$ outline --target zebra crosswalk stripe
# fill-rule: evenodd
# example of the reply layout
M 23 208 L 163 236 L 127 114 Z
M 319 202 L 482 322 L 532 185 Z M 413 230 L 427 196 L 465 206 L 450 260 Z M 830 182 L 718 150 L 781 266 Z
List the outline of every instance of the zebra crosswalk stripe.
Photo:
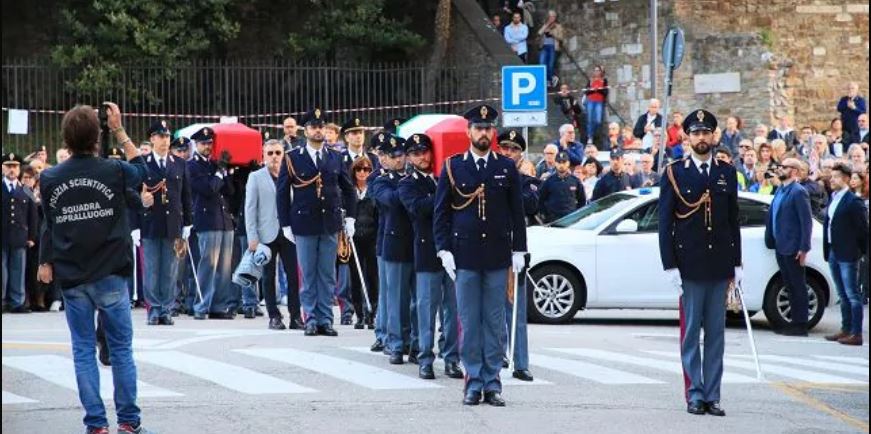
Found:
M 38 401 L 18 395 L 2 390 L 2 405 L 13 404 L 21 404 L 34 403 L 38 402 Z
M 56 355 L 34 355 L 30 356 L 16 356 L 2 357 L 2 364 L 18 370 L 23 371 L 64 388 L 74 391 L 78 391 L 74 365 L 71 359 Z M 183 396 L 182 394 L 161 388 L 142 381 L 137 381 L 137 397 L 170 397 Z M 100 394 L 105 399 L 113 398 L 113 382 L 111 370 L 99 369 L 100 383 Z
M 644 367 L 676 374 L 682 374 L 682 368 L 679 362 L 662 360 L 644 357 L 640 357 L 621 353 L 595 349 L 577 348 L 550 348 L 547 350 L 551 351 L 608 361 Z M 756 383 L 759 381 L 752 377 L 734 373 L 726 372 L 723 377 L 723 383 Z
M 530 363 L 533 365 L 560 372 L 577 377 L 604 384 L 663 384 L 664 382 L 628 372 L 609 368 L 586 362 L 553 357 L 537 353 L 530 353 Z
M 315 390 L 287 381 L 242 367 L 177 351 L 167 350 L 163 351 L 144 351 L 133 354 L 136 360 L 186 374 L 191 376 L 209 381 L 223 387 L 243 393 L 252 395 L 269 394 L 289 394 L 314 392 Z
M 812 357 L 819 359 L 845 363 L 861 365 L 865 366 L 869 366 L 869 359 L 859 357 L 839 356 L 812 355 Z
M 236 349 L 235 352 L 294 366 L 326 375 L 370 389 L 377 390 L 406 389 L 432 389 L 442 387 L 437 384 L 359 362 L 332 356 L 287 348 L 268 348 L 264 349 Z
M 850 374 L 854 374 L 867 377 L 870 375 L 867 367 L 862 367 L 843 364 L 831 361 L 819 361 L 802 359 L 794 357 L 789 357 L 773 355 L 759 355 L 761 361 L 769 361 L 826 370 Z M 741 355 L 735 357 L 744 358 L 752 358 L 752 356 Z

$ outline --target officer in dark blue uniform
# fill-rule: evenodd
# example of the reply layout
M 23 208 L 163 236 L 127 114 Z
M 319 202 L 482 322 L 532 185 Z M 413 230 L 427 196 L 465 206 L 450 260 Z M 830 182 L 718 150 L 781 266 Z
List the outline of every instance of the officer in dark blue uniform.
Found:
M 408 119 L 398 118 L 392 118 L 386 122 L 383 126 L 383 131 L 395 135 L 399 126 Z
M 483 391 L 486 403 L 495 406 L 504 406 L 499 373 L 501 369 L 505 328 L 505 298 L 509 271 L 520 272 L 524 268 L 526 247 L 526 232 L 522 199 L 522 183 L 514 162 L 491 151 L 494 125 L 498 112 L 490 106 L 481 105 L 464 114 L 469 123 L 470 150 L 447 159 L 438 182 L 434 214 L 434 225 L 437 253 L 447 273 L 455 278 L 459 313 L 462 329 L 460 358 L 466 370 L 464 405 L 478 405 Z
M 194 319 L 212 318 L 217 319 L 233 319 L 235 315 L 235 305 L 234 292 L 231 287 L 232 261 L 234 238 L 234 225 L 229 204 L 229 198 L 233 193 L 233 186 L 227 169 L 228 159 L 225 155 L 217 163 L 211 159 L 214 131 L 209 127 L 204 127 L 192 135 L 191 139 L 196 143 L 196 151 L 191 160 L 186 163 L 192 193 L 193 213 L 193 228 L 197 234 L 200 256 L 196 272 L 203 298 L 194 307 Z
M 596 183 L 591 200 L 594 201 L 613 193 L 628 190 L 631 186 L 631 180 L 623 171 L 623 152 L 619 150 L 613 150 L 610 154 L 610 165 L 608 170 Z
M 369 150 L 365 150 L 365 128 L 362 121 L 358 116 L 347 121 L 342 125 L 341 129 L 346 148 L 342 153 L 342 161 L 346 170 L 349 171 L 352 164 L 359 158 L 366 156 L 372 163 L 373 173 L 379 171 L 380 165 L 377 155 Z
M 171 316 L 175 317 L 180 313 L 187 313 L 193 316 L 193 307 L 196 295 L 195 285 L 193 271 L 190 265 L 190 258 L 183 257 L 189 255 L 196 261 L 198 257 L 197 242 L 196 234 L 191 230 L 188 236 L 185 248 L 191 250 L 184 252 L 184 256 L 179 258 L 176 285 L 174 292 L 174 302 L 171 309 Z M 190 159 L 193 143 L 188 137 L 180 136 L 171 141 L 170 146 L 170 151 L 173 156 L 186 162 Z
M 385 160 L 387 173 L 374 179 L 369 186 L 370 193 L 385 214 L 382 254 L 386 279 L 386 293 L 387 339 L 384 343 L 389 354 L 391 364 L 403 364 L 403 353 L 409 354 L 409 362 L 416 363 L 418 350 L 414 279 L 414 255 L 413 230 L 410 218 L 399 197 L 399 182 L 405 175 L 405 140 L 392 134 L 378 133 L 387 135 L 379 150 L 388 156 Z
M 543 182 L 539 191 L 540 206 L 545 222 L 552 222 L 576 210 L 586 204 L 586 196 L 584 187 L 580 180 L 572 174 L 569 154 L 561 150 L 556 157 L 556 170 Z
M 165 119 L 153 122 L 148 131 L 153 151 L 145 159 L 149 169 L 149 175 L 144 181 L 143 192 L 148 192 L 154 197 L 153 204 L 145 209 L 142 218 L 141 234 L 146 272 L 144 278 L 146 299 L 150 306 L 147 321 L 149 325 L 173 325 L 171 310 L 175 297 L 176 280 L 179 262 L 182 258 L 177 255 L 177 251 L 183 251 L 184 240 L 190 232 L 192 223 L 191 212 L 191 194 L 185 161 L 170 154 L 170 131 Z
M 411 173 L 399 182 L 399 196 L 412 222 L 414 233 L 414 265 L 416 276 L 417 317 L 419 342 L 419 376 L 424 379 L 435 379 L 432 365 L 435 358 L 433 351 L 436 313 L 442 315 L 444 342 L 440 355 L 445 359 L 445 375 L 452 378 L 463 378 L 463 374 L 458 365 L 459 359 L 458 324 L 456 298 L 454 284 L 441 265 L 436 254 L 433 232 L 433 212 L 437 181 L 432 172 L 432 140 L 424 134 L 413 134 L 407 139 L 406 148 L 413 169 Z
M 8 306 L 10 311 L 16 313 L 29 313 L 30 309 L 25 306 L 25 269 L 27 248 L 34 246 L 37 239 L 37 211 L 35 202 L 28 196 L 19 180 L 20 167 L 23 160 L 12 152 L 3 156 L 2 166 L 3 170 L 2 206 L 2 298 L 4 309 Z M 8 295 L 9 303 L 5 303 Z
M 682 125 L 691 142 L 692 154 L 667 166 L 661 184 L 659 203 L 659 241 L 662 263 L 670 282 L 680 293 L 681 357 L 686 388 L 687 411 L 692 414 L 726 415 L 719 403 L 723 364 L 726 290 L 732 280 L 739 285 L 743 275 L 740 230 L 738 219 L 737 184 L 736 170 L 733 165 L 713 159 L 713 133 L 718 123 L 713 114 L 704 110 L 694 110 L 687 116 Z M 704 330 L 704 354 L 700 346 L 700 331 Z
M 307 144 L 286 154 L 277 180 L 277 204 L 280 223 L 287 239 L 295 239 L 304 288 L 301 294 L 301 302 L 306 313 L 305 336 L 338 336 L 332 326 L 333 318 L 332 308 L 333 294 L 336 285 L 336 270 L 335 265 L 338 243 L 338 232 L 343 229 L 350 238 L 354 235 L 354 219 L 343 215 L 355 215 L 356 193 L 348 171 L 344 170 L 339 152 L 324 148 L 324 119 L 322 109 L 316 108 L 308 113 L 303 120 Z
M 539 193 L 541 181 L 534 176 L 534 170 L 525 174 L 523 170 L 528 170 L 528 161 L 523 158 L 523 154 L 526 150 L 527 144 L 520 131 L 516 129 L 509 129 L 500 134 L 498 139 L 500 154 L 514 161 L 521 176 L 523 205 L 527 226 L 536 223 L 536 216 L 539 206 Z M 514 354 L 507 357 L 513 357 L 514 365 L 512 376 L 522 381 L 533 381 L 533 377 L 529 371 L 528 338 L 526 308 L 527 310 L 526 273 L 522 272 L 517 288 L 518 316 L 517 320 L 516 343 L 514 347 Z M 510 347 L 510 338 L 513 325 L 513 297 L 507 297 L 505 303 L 506 325 L 507 331 L 504 346 L 504 351 L 507 355 Z M 510 291 L 514 290 L 513 279 L 509 278 L 508 287 Z M 503 367 L 509 367 L 509 362 L 507 358 L 503 362 Z
M 386 219 L 386 209 L 376 201 L 374 202 L 378 211 L 378 225 L 376 237 L 376 260 L 379 283 L 378 301 L 375 320 L 375 341 L 369 349 L 373 352 L 382 352 L 386 355 L 390 354 L 385 345 L 387 341 L 387 303 L 386 280 L 387 276 L 382 255 L 384 236 L 384 226 Z M 380 150 L 389 145 L 388 141 L 391 134 L 383 131 L 371 137 L 370 148 L 377 156 L 379 163 L 379 168 L 373 171 L 367 179 L 367 188 L 372 185 L 375 179 L 388 173 L 384 163 L 389 157 Z M 371 195 L 371 191 L 367 194 Z

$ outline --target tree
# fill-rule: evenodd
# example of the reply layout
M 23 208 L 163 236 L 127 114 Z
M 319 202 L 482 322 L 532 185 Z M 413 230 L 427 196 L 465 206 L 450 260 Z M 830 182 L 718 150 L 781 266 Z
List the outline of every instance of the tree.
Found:
M 151 80 L 142 74 L 122 80 L 122 65 L 143 64 L 162 69 L 162 78 L 173 78 L 174 67 L 188 63 L 191 57 L 206 54 L 219 44 L 232 39 L 239 32 L 239 24 L 228 17 L 227 9 L 232 0 L 190 0 L 186 1 L 164 0 L 70 0 L 62 10 L 61 34 L 66 35 L 52 50 L 52 60 L 61 67 L 72 67 L 76 72 L 74 78 L 65 83 L 70 90 L 94 97 L 103 97 L 126 91 L 129 97 L 143 96 L 152 100 L 152 95 L 140 95 L 142 80 Z
M 312 8 L 307 14 L 307 19 L 301 29 L 290 33 L 287 39 L 287 48 L 290 55 L 329 61 L 341 60 L 363 62 L 375 60 L 393 60 L 404 59 L 425 45 L 426 41 L 423 36 L 409 29 L 409 21 L 404 18 L 389 18 L 390 12 L 385 6 L 385 0 L 310 0 Z M 398 15 L 404 15 L 400 10 Z

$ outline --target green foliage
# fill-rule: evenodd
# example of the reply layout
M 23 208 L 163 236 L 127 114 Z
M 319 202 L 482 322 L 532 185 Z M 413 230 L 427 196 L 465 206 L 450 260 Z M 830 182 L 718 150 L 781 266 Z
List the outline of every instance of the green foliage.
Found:
M 287 50 L 291 56 L 319 59 L 329 61 L 363 61 L 403 59 L 425 45 L 426 41 L 423 36 L 409 29 L 409 21 L 404 18 L 390 18 L 391 11 L 400 16 L 406 15 L 401 11 L 387 10 L 384 0 L 310 0 L 311 7 L 305 14 L 307 18 L 303 25 L 289 34 L 287 40 Z
M 75 68 L 77 75 L 66 83 L 69 90 L 90 96 L 101 97 L 123 92 L 134 97 L 151 95 L 136 95 L 141 87 L 136 82 L 145 79 L 145 74 L 121 80 L 121 66 L 138 63 L 165 68 L 166 77 L 172 78 L 172 67 L 187 63 L 191 57 L 206 53 L 218 44 L 233 39 L 239 30 L 239 24 L 228 17 L 228 6 L 232 0 L 190 0 L 184 1 L 162 0 L 69 0 L 62 8 L 61 34 L 65 36 L 52 50 L 52 59 L 58 66 Z
M 760 31 L 759 34 L 763 44 L 770 49 L 774 47 L 774 35 L 771 29 L 767 28 Z

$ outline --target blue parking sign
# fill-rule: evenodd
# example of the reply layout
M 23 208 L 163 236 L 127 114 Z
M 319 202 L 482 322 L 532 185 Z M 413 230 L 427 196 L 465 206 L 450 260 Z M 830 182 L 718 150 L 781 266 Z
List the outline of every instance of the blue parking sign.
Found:
M 502 66 L 502 111 L 545 111 L 547 107 L 547 92 L 546 69 L 544 65 L 526 65 L 522 66 Z

